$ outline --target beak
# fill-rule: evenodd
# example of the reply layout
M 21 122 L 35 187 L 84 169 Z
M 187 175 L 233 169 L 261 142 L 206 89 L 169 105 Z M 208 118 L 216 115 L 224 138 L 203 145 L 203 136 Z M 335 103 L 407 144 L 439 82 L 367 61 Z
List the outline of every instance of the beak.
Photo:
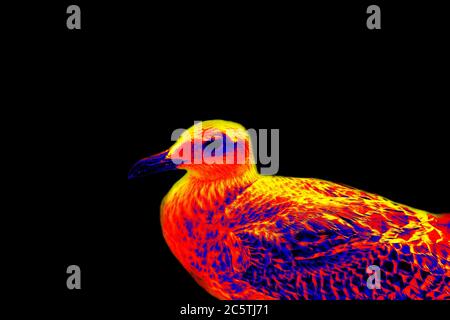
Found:
M 139 161 L 133 166 L 128 174 L 128 179 L 132 179 L 149 175 L 155 173 L 176 169 L 176 165 L 171 159 L 167 157 L 168 153 L 168 150 L 160 153 L 149 157 L 144 158 Z

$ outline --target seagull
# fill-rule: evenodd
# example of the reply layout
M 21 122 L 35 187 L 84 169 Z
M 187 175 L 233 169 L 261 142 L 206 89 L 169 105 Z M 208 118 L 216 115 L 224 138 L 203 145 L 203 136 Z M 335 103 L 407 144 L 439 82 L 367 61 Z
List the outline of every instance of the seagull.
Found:
M 389 200 L 381 196 L 341 184 L 313 178 L 301 178 L 261 175 L 256 168 L 250 136 L 244 127 L 237 123 L 221 120 L 210 120 L 197 123 L 182 133 L 173 146 L 161 153 L 140 160 L 130 170 L 128 178 L 133 179 L 154 173 L 174 169 L 186 170 L 186 174 L 174 185 L 162 201 L 160 215 L 163 236 L 172 253 L 201 287 L 219 300 L 384 300 L 423 299 L 444 300 L 450 298 L 450 245 L 449 240 L 450 214 L 434 214 Z M 375 266 L 380 271 L 377 279 L 368 271 Z M 377 286 L 369 285 L 371 276 Z M 211 152 L 211 144 L 217 145 Z

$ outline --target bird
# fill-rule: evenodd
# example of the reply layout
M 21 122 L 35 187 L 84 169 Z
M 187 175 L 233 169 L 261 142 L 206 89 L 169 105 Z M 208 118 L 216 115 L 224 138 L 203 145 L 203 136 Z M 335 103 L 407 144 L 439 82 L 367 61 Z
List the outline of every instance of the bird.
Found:
M 163 236 L 172 253 L 199 285 L 218 300 L 444 300 L 450 299 L 450 246 L 449 242 L 450 214 L 434 214 L 392 201 L 384 197 L 339 183 L 315 178 L 299 178 L 260 174 L 257 169 L 250 137 L 246 129 L 238 123 L 222 120 L 208 120 L 196 123 L 182 133 L 172 147 L 156 155 L 147 157 L 137 162 L 129 171 L 128 178 L 133 179 L 158 172 L 174 169 L 186 170 L 184 176 L 174 184 L 161 203 L 160 218 Z M 379 286 L 375 287 L 369 285 L 369 266 L 379 267 Z M 210 149 L 213 142 L 232 147 Z M 211 161 L 212 158 L 226 160 L 226 156 L 234 161 Z M 239 157 L 245 161 L 235 161 Z

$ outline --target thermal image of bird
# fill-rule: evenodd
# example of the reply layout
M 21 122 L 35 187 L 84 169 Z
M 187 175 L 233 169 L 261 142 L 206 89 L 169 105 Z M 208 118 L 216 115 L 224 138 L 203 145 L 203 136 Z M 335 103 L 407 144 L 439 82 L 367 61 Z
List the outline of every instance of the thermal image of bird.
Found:
M 239 299 L 254 300 L 314 300 L 377 299 L 381 300 L 422 299 L 442 300 L 450 298 L 450 246 L 449 242 L 450 214 L 434 214 L 391 201 L 381 196 L 340 184 L 313 178 L 300 178 L 259 175 L 254 161 L 252 144 L 246 129 L 237 123 L 220 120 L 211 120 L 198 123 L 183 133 L 172 147 L 161 153 L 141 160 L 134 165 L 129 174 L 130 179 L 156 172 L 172 169 L 180 169 L 188 171 L 171 189 L 162 201 L 160 217 L 163 235 L 170 250 L 201 287 L 218 299 L 235 300 Z M 368 266 L 378 266 L 380 271 L 379 287 L 375 288 L 368 285 Z M 223 149 L 211 149 L 211 143 L 222 141 Z

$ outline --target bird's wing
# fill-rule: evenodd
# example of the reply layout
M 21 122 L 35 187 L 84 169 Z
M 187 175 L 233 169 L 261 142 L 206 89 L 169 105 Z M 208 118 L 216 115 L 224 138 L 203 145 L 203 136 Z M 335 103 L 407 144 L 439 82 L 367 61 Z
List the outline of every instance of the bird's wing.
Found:
M 411 236 L 426 229 L 420 219 L 412 223 L 410 216 L 420 214 L 405 206 L 399 205 L 381 197 L 348 187 L 319 180 L 276 177 L 270 177 L 256 182 L 237 198 L 226 210 L 235 245 L 241 247 L 235 251 L 242 255 L 233 259 L 237 268 L 241 270 L 240 277 L 265 294 L 279 298 L 339 299 L 348 298 L 365 298 L 374 294 L 389 294 L 408 291 L 411 297 L 418 296 L 426 291 L 420 289 L 432 272 L 436 273 L 437 278 L 431 279 L 434 287 L 428 287 L 429 292 L 437 295 L 442 282 L 445 286 L 445 274 L 449 270 L 442 267 L 444 263 L 448 269 L 448 260 L 439 261 L 439 257 L 426 254 L 422 256 L 424 264 L 430 266 L 425 268 L 417 264 L 417 253 L 411 252 L 409 246 L 402 246 L 399 235 Z M 385 286 L 380 292 L 368 289 L 366 283 L 368 276 L 366 268 L 372 265 L 379 265 L 385 280 Z M 413 286 L 408 284 L 414 280 Z

